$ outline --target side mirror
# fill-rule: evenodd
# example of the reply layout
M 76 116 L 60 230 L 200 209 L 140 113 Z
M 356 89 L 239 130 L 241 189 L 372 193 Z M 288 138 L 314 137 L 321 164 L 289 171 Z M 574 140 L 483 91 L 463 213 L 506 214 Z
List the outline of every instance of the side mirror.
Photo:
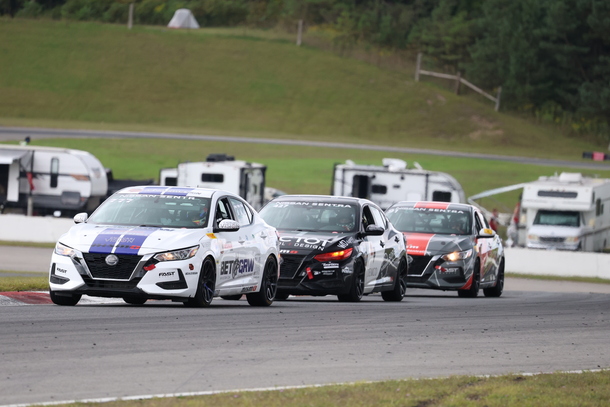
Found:
M 384 231 L 385 231 L 383 227 L 375 225 L 370 225 L 366 227 L 365 235 L 367 235 L 378 236 L 383 235 Z
M 487 228 L 482 228 L 479 232 L 477 237 L 480 238 L 491 238 L 495 236 L 496 234 L 496 232 L 491 229 Z
M 87 213 L 83 212 L 84 213 L 79 213 L 74 216 L 73 219 L 75 224 L 84 223 L 88 218 L 88 217 Z
M 240 227 L 239 223 L 234 220 L 226 219 L 219 222 L 218 226 L 215 231 L 222 232 L 220 231 L 231 232 L 237 231 L 241 228 Z

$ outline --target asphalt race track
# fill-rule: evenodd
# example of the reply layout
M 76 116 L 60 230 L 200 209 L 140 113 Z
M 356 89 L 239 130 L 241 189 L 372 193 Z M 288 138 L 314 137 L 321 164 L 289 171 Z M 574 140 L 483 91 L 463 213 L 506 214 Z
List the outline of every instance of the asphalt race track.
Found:
M 610 328 L 610 294 L 507 290 L 501 298 L 463 299 L 452 293 L 412 289 L 402 303 L 384 303 L 378 295 L 367 297 L 360 303 L 338 303 L 334 297 L 296 297 L 265 308 L 250 307 L 245 300 L 229 301 L 216 299 L 208 309 L 191 309 L 169 302 L 153 301 L 141 306 L 122 304 L 80 304 L 74 307 L 61 307 L 53 305 L 0 306 L 0 405 L 224 390 L 438 376 L 598 369 L 610 367 L 610 350 L 608 343 Z

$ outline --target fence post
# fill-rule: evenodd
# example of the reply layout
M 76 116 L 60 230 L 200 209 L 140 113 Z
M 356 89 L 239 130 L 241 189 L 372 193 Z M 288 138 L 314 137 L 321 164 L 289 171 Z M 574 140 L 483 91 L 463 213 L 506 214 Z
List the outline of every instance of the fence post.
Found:
M 128 29 L 132 29 L 133 23 L 134 1 L 129 4 L 128 24 Z
M 421 51 L 417 56 L 416 68 L 415 75 L 415 81 L 418 82 L 419 80 L 419 74 L 421 63 L 422 55 Z
M 296 44 L 297 46 L 301 46 L 302 40 L 302 36 L 303 20 L 299 18 L 298 23 L 297 41 Z
M 458 95 L 459 95 L 461 82 L 461 72 L 457 72 L 455 87 L 455 94 Z
M 496 98 L 495 111 L 499 111 L 501 95 L 502 87 L 498 87 L 498 90 Z

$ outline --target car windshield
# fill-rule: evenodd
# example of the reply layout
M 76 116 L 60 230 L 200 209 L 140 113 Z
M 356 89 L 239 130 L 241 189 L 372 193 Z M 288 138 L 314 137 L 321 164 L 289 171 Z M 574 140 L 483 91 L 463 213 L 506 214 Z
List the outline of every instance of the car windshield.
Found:
M 88 219 L 86 223 L 138 226 L 163 227 L 170 228 L 199 228 L 207 226 L 210 203 L 210 198 L 180 196 L 137 194 L 114 194 L 104 202 Z
M 356 221 L 358 218 L 358 206 L 349 204 L 325 202 L 316 201 L 312 202 L 286 201 L 272 201 L 261 210 L 260 214 L 266 222 L 280 230 L 319 231 L 335 233 L 352 232 L 358 230 L 359 225 Z
M 539 210 L 537 213 L 533 223 L 535 225 L 565 226 L 570 227 L 577 227 L 580 225 L 580 221 L 579 212 L 571 211 L 559 211 L 543 210 Z
M 388 210 L 387 215 L 392 224 L 399 230 L 403 232 L 439 234 L 454 234 L 459 235 L 470 234 L 472 229 L 470 215 L 468 211 L 449 209 L 426 208 L 406 207 L 395 207 Z

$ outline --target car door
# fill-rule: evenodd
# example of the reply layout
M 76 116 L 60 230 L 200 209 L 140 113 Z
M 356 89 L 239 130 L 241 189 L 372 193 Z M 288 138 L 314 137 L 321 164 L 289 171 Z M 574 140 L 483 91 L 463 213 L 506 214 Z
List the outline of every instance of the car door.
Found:
M 501 242 L 499 237 L 497 234 L 491 238 L 483 238 L 477 237 L 476 243 L 481 261 L 481 270 L 480 283 L 486 283 L 495 281 L 498 267 L 498 255 Z M 490 227 L 482 213 L 477 210 L 474 211 L 476 234 L 477 236 L 482 229 L 490 229 Z
M 228 294 L 235 294 L 242 288 L 243 282 L 243 276 L 248 269 L 253 266 L 253 262 L 248 261 L 250 258 L 244 245 L 244 232 L 241 227 L 236 231 L 217 231 L 213 233 L 219 241 L 221 254 L 219 259 L 216 288 L 221 291 L 221 295 Z M 221 221 L 226 220 L 237 220 L 228 196 L 218 198 L 212 220 L 215 230 Z M 225 290 L 232 290 L 229 293 Z
M 239 262 L 240 264 L 237 274 L 236 282 L 241 285 L 243 293 L 254 291 L 260 282 L 265 261 L 264 254 L 266 254 L 265 245 L 266 234 L 263 225 L 254 221 L 254 215 L 251 208 L 243 200 L 230 196 L 228 200 L 231 205 L 232 212 L 240 225 L 240 229 L 238 232 L 238 242 L 240 246 Z
M 388 270 L 384 268 L 385 264 L 384 257 L 387 244 L 387 230 L 381 235 L 368 235 L 364 238 L 363 247 L 367 254 L 367 260 L 365 278 L 365 292 L 370 292 L 378 285 L 383 283 L 383 274 Z M 371 225 L 378 226 L 387 229 L 387 225 L 384 225 L 384 218 L 379 209 L 368 204 L 363 206 L 363 227 L 365 228 Z

